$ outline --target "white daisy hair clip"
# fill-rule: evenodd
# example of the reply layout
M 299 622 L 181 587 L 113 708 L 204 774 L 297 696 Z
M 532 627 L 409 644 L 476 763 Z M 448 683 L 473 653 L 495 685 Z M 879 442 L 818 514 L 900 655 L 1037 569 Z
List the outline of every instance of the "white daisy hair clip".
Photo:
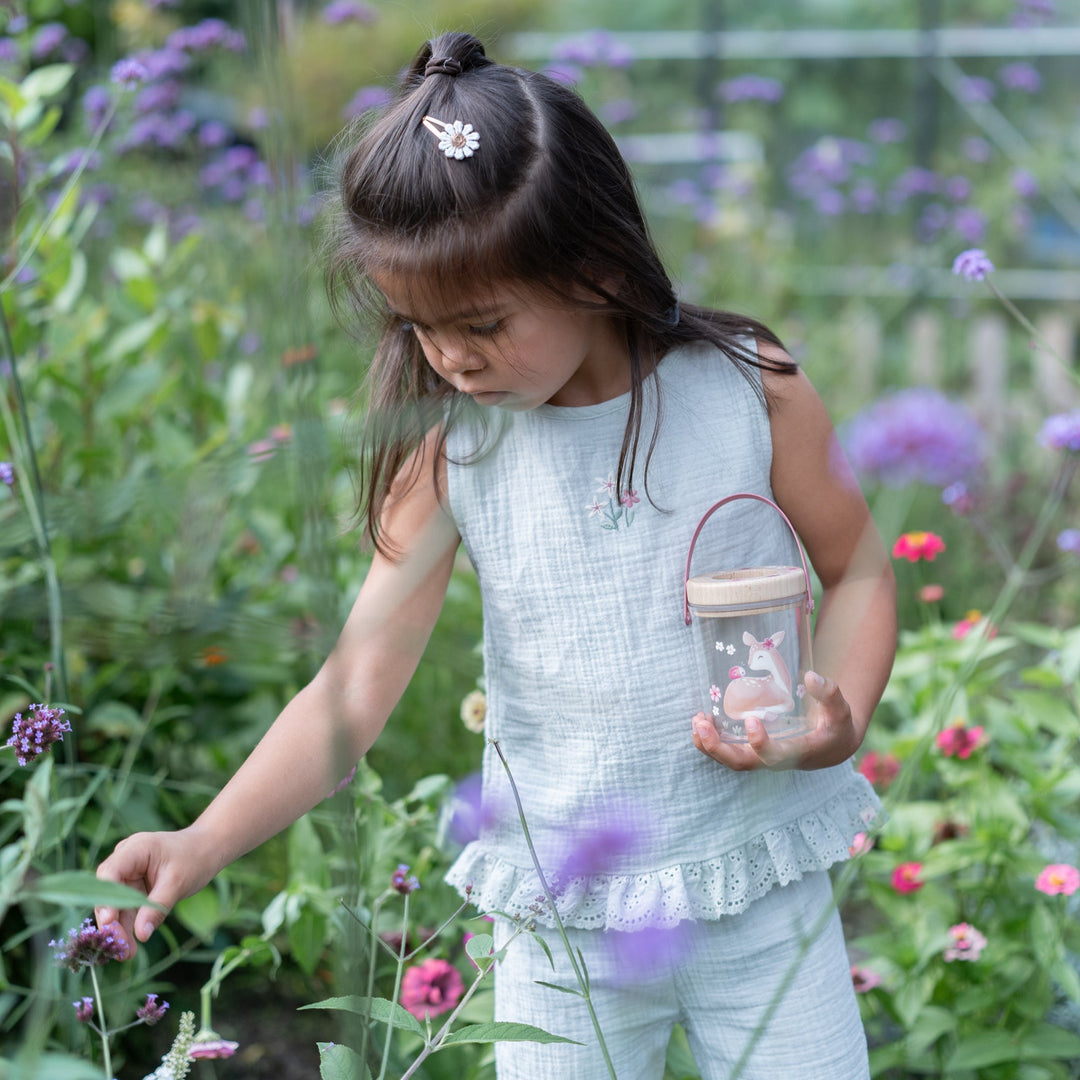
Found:
M 439 138 L 438 149 L 444 153 L 446 157 L 458 160 L 472 156 L 479 146 L 480 135 L 471 124 L 456 120 L 451 123 L 426 115 L 422 119 L 422 125 Z

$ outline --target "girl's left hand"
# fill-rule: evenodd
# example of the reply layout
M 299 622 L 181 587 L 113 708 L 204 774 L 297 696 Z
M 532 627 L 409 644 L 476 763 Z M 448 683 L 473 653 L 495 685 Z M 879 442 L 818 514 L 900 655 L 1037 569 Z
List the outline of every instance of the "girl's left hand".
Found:
M 814 702 L 812 716 L 816 726 L 807 734 L 780 740 L 772 740 L 759 720 L 749 719 L 746 723 L 748 743 L 723 742 L 716 727 L 702 711 L 693 717 L 693 740 L 696 748 L 732 770 L 745 771 L 762 768 L 815 770 L 839 764 L 851 757 L 861 744 L 864 734 L 855 723 L 849 706 L 835 681 L 809 671 L 803 683 Z

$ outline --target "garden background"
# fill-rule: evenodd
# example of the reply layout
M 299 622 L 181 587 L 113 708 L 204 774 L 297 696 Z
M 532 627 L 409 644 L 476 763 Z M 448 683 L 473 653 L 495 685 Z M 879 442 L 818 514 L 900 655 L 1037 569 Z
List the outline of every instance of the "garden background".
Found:
M 426 36 L 442 28 L 474 29 L 497 58 L 540 68 L 576 86 L 611 127 L 634 168 L 659 244 L 684 295 L 754 315 L 774 327 L 823 393 L 889 544 L 907 534 L 897 557 L 903 639 L 892 682 L 857 763 L 883 792 L 891 819 L 868 833 L 837 880 L 876 1077 L 1080 1077 L 1078 716 L 1080 516 L 1072 475 L 1080 452 L 1076 331 L 1080 293 L 1080 4 L 1076 0 L 762 1 L 756 4 L 445 0 L 425 3 L 34 0 L 0 4 L 0 711 L 7 739 L 16 715 L 64 737 L 22 766 L 12 745 L 0 751 L 0 1077 L 107 1077 L 100 1032 L 127 1024 L 155 993 L 171 1011 L 106 1039 L 112 1076 L 151 1073 L 190 1009 L 225 1060 L 196 1061 L 191 1075 L 267 1077 L 370 1076 L 492 1077 L 487 979 L 455 1013 L 463 987 L 489 967 L 490 939 L 440 879 L 466 832 L 484 719 L 476 579 L 462 563 L 424 661 L 381 740 L 342 792 L 184 903 L 132 963 L 55 964 L 69 931 L 110 895 L 89 873 L 123 835 L 188 824 L 237 767 L 282 706 L 313 674 L 339 629 L 369 562 L 351 522 L 350 454 L 364 411 L 356 392 L 373 342 L 335 325 L 323 290 L 320 231 L 338 129 L 384 104 L 394 78 Z M 437 1051 L 419 1017 L 437 987 L 462 1039 Z M 697 1076 L 678 1031 L 669 1052 L 668 1079 Z M 357 1004 L 370 970 L 378 998 L 399 997 L 410 1009 Z M 449 918 L 421 955 L 404 956 Z

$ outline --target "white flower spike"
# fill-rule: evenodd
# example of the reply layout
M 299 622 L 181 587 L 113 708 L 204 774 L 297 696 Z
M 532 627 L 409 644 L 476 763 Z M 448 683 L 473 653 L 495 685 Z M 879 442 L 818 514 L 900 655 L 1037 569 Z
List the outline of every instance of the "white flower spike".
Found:
M 425 127 L 439 138 L 438 149 L 444 153 L 446 157 L 461 160 L 472 155 L 479 148 L 480 135 L 470 124 L 457 119 L 451 123 L 440 120 L 431 116 L 424 116 L 422 122 Z

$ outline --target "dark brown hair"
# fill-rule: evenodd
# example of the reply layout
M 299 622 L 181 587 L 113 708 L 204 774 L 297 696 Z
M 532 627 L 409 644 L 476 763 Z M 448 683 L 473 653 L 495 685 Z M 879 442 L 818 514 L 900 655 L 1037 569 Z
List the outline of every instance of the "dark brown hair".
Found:
M 644 379 L 671 348 L 694 341 L 712 342 L 749 377 L 749 365 L 787 372 L 794 366 L 760 359 L 738 339 L 749 334 L 780 346 L 776 335 L 751 318 L 679 302 L 650 237 L 629 169 L 609 133 L 574 91 L 541 74 L 492 62 L 478 39 L 466 33 L 447 33 L 425 43 L 406 72 L 398 96 L 382 116 L 345 133 L 337 171 L 341 200 L 328 235 L 328 292 L 333 310 L 344 323 L 378 314 L 383 328 L 366 381 L 367 416 L 359 458 L 360 518 L 381 551 L 378 518 L 395 477 L 435 424 L 445 420 L 438 449 L 463 405 L 459 395 L 428 366 L 415 335 L 389 311 L 370 278 L 379 272 L 421 281 L 435 293 L 506 283 L 525 286 L 579 308 L 582 294 L 597 296 L 595 309 L 609 315 L 624 332 L 630 360 L 631 401 L 617 472 L 620 487 L 634 476 L 641 436 Z M 481 135 L 480 149 L 463 161 L 446 158 L 422 121 L 425 115 L 470 122 Z M 660 420 L 659 407 L 642 474 L 645 482 Z

